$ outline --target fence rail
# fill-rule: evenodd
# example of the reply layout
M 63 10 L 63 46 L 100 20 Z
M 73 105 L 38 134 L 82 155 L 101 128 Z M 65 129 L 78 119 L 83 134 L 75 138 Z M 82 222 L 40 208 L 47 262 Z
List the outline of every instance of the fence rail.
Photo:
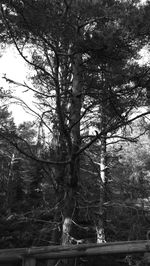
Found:
M 0 252 L 0 261 L 13 261 L 22 260 L 22 265 L 29 266 L 27 265 L 34 266 L 36 265 L 36 259 L 54 259 L 74 257 L 86 256 L 90 256 L 112 254 L 122 254 L 141 253 L 150 252 L 150 241 L 146 240 L 141 240 L 139 241 L 115 242 L 96 244 L 82 244 L 78 245 L 60 246 L 53 246 L 35 247 L 27 248 L 5 249 L 1 249 Z

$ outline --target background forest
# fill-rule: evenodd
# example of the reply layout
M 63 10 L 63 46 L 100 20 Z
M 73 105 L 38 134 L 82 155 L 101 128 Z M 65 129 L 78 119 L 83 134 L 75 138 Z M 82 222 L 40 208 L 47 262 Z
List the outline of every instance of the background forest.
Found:
M 8 248 L 63 244 L 61 245 L 97 242 L 146 239 L 147 232 L 150 228 L 150 108 L 150 69 L 149 64 L 139 64 L 140 52 L 143 47 L 149 51 L 150 31 L 150 2 L 143 4 L 137 0 L 103 0 L 99 1 L 51 0 L 3 0 L 0 4 L 0 31 L 1 55 L 5 46 L 14 45 L 19 54 L 29 66 L 31 73 L 29 78 L 31 86 L 26 83 L 20 84 L 4 76 L 11 89 L 7 91 L 1 87 L 0 94 L 1 105 L 0 110 L 0 248 Z M 38 111 L 34 112 L 35 117 L 34 121 L 24 122 L 19 125 L 15 125 L 14 118 L 8 110 L 9 103 L 14 101 L 24 106 L 24 102 L 13 96 L 13 86 L 23 87 L 27 92 L 32 91 Z

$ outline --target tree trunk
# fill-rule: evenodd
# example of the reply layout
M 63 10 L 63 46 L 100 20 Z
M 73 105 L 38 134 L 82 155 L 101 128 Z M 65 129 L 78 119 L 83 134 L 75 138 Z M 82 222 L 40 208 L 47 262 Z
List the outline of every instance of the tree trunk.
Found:
M 7 200 L 7 212 L 9 216 L 11 213 L 12 204 L 13 200 L 13 167 L 15 158 L 15 154 L 13 153 L 11 157 L 11 159 L 9 169 L 8 175 L 7 190 L 7 197 L 6 202 Z
M 99 217 L 98 224 L 96 229 L 97 237 L 97 243 L 101 243 L 105 242 L 104 224 L 105 216 L 104 211 L 103 204 L 105 200 L 105 193 L 106 175 L 106 140 L 106 134 L 105 134 L 101 137 L 101 141 L 100 158 L 100 192 L 99 213 Z
M 72 65 L 73 77 L 72 91 L 71 104 L 71 125 L 70 123 L 71 129 L 71 137 L 72 145 L 70 157 L 71 161 L 69 166 L 68 181 L 68 185 L 66 193 L 64 208 L 63 215 L 62 238 L 62 245 L 67 245 L 72 244 L 72 240 L 74 240 L 74 238 L 71 234 L 72 224 L 73 219 L 75 219 L 76 211 L 76 195 L 78 188 L 78 181 L 80 173 L 80 160 L 79 156 L 77 157 L 76 158 L 76 154 L 80 147 L 80 123 L 81 101 L 81 82 L 80 78 L 81 72 L 80 66 L 81 62 L 81 55 L 75 55 L 74 58 Z M 69 266 L 74 265 L 75 261 L 75 258 L 71 259 L 69 259 L 63 260 L 63 263 L 69 265 Z
M 100 115 L 100 127 L 102 135 L 101 137 L 100 156 L 100 181 L 99 179 L 100 189 L 99 216 L 98 224 L 96 229 L 97 237 L 97 243 L 101 243 L 105 242 L 105 235 L 104 228 L 105 216 L 103 204 L 105 200 L 106 178 L 107 180 L 106 173 L 107 166 L 106 155 L 106 145 L 107 133 L 105 133 L 106 126 L 107 122 L 107 116 L 106 112 L 107 106 L 107 97 L 105 88 L 103 85 L 104 81 L 105 83 L 105 79 L 102 71 L 102 95 L 100 101 L 100 111 L 99 109 Z
M 76 211 L 76 194 L 78 187 L 78 182 L 80 171 L 79 172 L 80 164 L 80 158 L 75 156 L 77 152 L 80 147 L 80 123 L 81 101 L 81 71 L 80 67 L 81 61 L 81 55 L 74 55 L 72 62 L 72 73 L 73 77 L 72 86 L 72 92 L 70 102 L 70 136 L 68 136 L 68 132 L 66 130 L 62 107 L 61 97 L 60 90 L 58 83 L 56 84 L 57 88 L 56 96 L 56 100 L 58 123 L 55 129 L 56 133 L 55 145 L 54 146 L 56 152 L 55 156 L 58 161 L 62 161 L 70 159 L 70 165 L 58 165 L 54 167 L 55 177 L 57 188 L 56 196 L 58 202 L 61 202 L 58 207 L 58 212 L 57 217 L 61 213 L 62 225 L 61 245 L 68 245 L 72 244 L 73 237 L 71 235 L 72 220 L 74 219 Z M 74 265 L 74 259 L 64 260 L 63 258 L 63 264 Z M 51 240 L 55 241 L 59 232 L 54 232 Z M 48 262 L 49 265 L 55 265 L 57 262 L 54 260 Z M 56 81 L 58 78 L 58 67 L 56 64 Z

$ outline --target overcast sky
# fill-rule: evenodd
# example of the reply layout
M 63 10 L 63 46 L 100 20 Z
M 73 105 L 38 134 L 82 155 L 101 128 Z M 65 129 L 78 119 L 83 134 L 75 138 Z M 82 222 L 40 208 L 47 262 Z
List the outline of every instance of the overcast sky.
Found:
M 14 95 L 16 95 L 22 99 L 30 106 L 32 106 L 33 94 L 31 93 L 24 93 L 25 89 L 21 87 L 15 87 L 10 84 L 10 86 L 3 78 L 3 77 L 6 73 L 6 77 L 15 81 L 22 83 L 25 81 L 28 83 L 27 77 L 29 70 L 26 63 L 25 62 L 18 54 L 15 48 L 11 47 L 12 48 L 7 49 L 4 53 L 0 59 L 0 87 L 4 87 L 5 89 L 9 89 L 9 88 L 13 91 Z M 29 120 L 33 119 L 33 117 L 24 111 L 22 107 L 17 105 L 11 105 L 13 104 L 9 105 L 9 110 L 12 111 L 16 124 L 18 124 L 25 120 Z

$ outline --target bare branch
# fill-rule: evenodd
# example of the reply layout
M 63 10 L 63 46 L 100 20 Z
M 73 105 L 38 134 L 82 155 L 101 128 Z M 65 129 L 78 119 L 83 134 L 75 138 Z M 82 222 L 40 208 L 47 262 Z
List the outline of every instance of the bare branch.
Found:
M 31 150 L 30 149 L 31 153 L 30 154 L 20 147 L 17 141 L 18 139 L 24 141 L 22 142 L 26 142 L 27 146 L 29 146 L 27 142 L 20 137 L 16 135 L 6 134 L 6 132 L 0 132 L 0 137 L 4 139 L 8 142 L 14 147 L 21 153 L 26 156 L 26 157 L 31 159 L 35 161 L 43 164 L 54 165 L 62 165 L 69 164 L 70 162 L 70 160 L 64 161 L 58 161 L 44 160 L 41 158 L 36 157 L 36 154 L 35 156 Z
M 84 151 L 88 148 L 94 143 L 104 134 L 106 134 L 113 131 L 117 130 L 122 127 L 132 123 L 134 121 L 140 118 L 149 114 L 150 114 L 150 111 L 146 111 L 148 112 L 145 112 L 135 117 L 130 119 L 122 124 L 120 121 L 118 124 L 117 124 L 113 126 L 108 127 L 106 130 L 99 132 L 101 133 L 96 134 L 96 136 L 86 144 L 82 147 L 80 148 L 76 154 L 76 156 L 78 156 Z

